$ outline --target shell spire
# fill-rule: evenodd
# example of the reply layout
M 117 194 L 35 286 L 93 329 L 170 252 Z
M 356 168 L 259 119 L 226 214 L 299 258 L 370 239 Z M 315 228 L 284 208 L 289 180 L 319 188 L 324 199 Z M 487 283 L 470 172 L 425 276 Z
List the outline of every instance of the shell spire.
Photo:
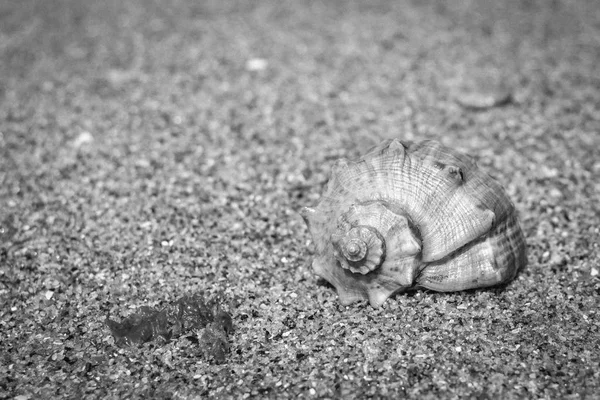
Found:
M 513 204 L 499 184 L 479 169 L 469 157 L 433 141 L 411 144 L 394 139 L 386 141 L 370 150 L 356 161 L 338 160 L 332 168 L 332 175 L 319 204 L 314 208 L 304 208 L 302 212 L 316 247 L 313 268 L 317 274 L 335 286 L 342 305 L 367 298 L 374 307 L 380 305 L 394 293 L 417 287 L 441 291 L 450 291 L 497 285 L 511 280 L 526 262 L 526 247 Z

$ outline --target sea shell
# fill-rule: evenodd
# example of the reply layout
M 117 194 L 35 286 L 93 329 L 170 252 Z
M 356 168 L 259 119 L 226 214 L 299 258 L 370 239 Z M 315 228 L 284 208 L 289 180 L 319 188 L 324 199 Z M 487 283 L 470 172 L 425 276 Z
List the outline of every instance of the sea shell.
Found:
M 367 298 L 372 306 L 380 306 L 394 293 L 416 288 L 425 288 L 437 291 L 456 291 L 497 285 L 510 281 L 526 263 L 526 246 L 514 206 L 499 183 L 478 168 L 471 158 L 434 141 L 425 141 L 414 144 L 393 139 L 383 142 L 356 161 L 338 160 L 332 169 L 332 176 L 319 204 L 314 208 L 304 208 L 302 212 L 317 251 L 312 267 L 317 274 L 335 286 L 341 303 L 345 305 Z

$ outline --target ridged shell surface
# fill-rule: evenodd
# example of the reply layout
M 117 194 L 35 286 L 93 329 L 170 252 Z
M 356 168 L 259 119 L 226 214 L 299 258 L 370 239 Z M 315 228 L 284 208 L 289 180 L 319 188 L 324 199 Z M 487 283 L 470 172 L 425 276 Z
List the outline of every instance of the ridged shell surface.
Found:
M 373 306 L 381 305 L 392 293 L 418 287 L 441 291 L 455 291 L 497 285 L 513 279 L 519 269 L 526 264 L 526 247 L 514 206 L 500 185 L 477 167 L 471 158 L 434 141 L 426 141 L 415 144 L 388 139 L 356 161 L 338 160 L 332 170 L 332 175 L 320 202 L 315 208 L 304 208 L 302 214 L 309 228 L 316 250 L 313 266 L 315 272 L 335 286 L 342 304 L 348 304 L 367 298 Z

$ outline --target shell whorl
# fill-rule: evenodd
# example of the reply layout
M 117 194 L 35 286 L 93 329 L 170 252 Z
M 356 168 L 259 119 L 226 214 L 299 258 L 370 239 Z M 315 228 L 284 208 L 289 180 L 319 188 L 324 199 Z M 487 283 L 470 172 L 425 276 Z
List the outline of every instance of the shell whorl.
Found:
M 385 240 L 377 230 L 372 227 L 366 226 L 356 226 L 345 232 L 332 235 L 332 239 L 335 257 L 340 263 L 341 267 L 356 273 L 366 274 L 378 268 L 383 262 L 385 258 Z
M 356 161 L 339 160 L 332 169 L 332 175 L 320 203 L 315 209 L 306 208 L 302 211 L 317 250 L 313 266 L 315 272 L 335 286 L 343 305 L 362 299 L 369 299 L 372 305 L 379 305 L 395 292 L 417 287 L 424 287 L 440 291 L 450 291 L 495 285 L 510 280 L 526 262 L 526 248 L 514 206 L 500 185 L 477 167 L 469 157 L 431 140 L 413 144 L 390 140 L 374 148 Z

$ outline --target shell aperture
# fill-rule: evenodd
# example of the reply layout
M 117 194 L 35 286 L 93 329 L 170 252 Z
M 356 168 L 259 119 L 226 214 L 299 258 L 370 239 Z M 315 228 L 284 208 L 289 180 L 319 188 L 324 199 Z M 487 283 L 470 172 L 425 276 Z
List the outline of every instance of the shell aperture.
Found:
M 303 209 L 302 214 L 309 228 L 316 251 L 313 267 L 316 273 L 334 285 L 343 305 L 367 298 L 374 307 L 380 305 L 393 293 L 419 287 L 440 291 L 451 291 L 497 285 L 511 280 L 526 262 L 526 247 L 514 206 L 500 185 L 477 167 L 469 157 L 433 141 L 412 144 L 389 139 L 368 152 L 356 161 L 338 160 L 332 170 L 332 176 L 317 207 Z

